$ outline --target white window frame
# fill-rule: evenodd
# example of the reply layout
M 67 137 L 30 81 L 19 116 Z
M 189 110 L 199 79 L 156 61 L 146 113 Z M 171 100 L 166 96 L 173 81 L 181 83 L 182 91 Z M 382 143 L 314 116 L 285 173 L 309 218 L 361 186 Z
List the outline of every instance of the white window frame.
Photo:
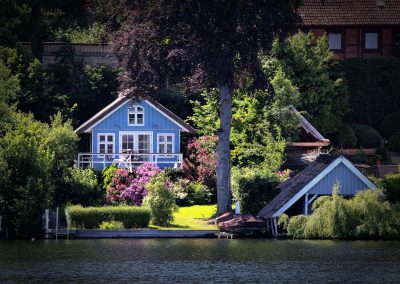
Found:
M 380 37 L 379 32 L 365 32 L 364 35 L 364 49 L 367 50 L 379 50 L 379 43 Z M 367 34 L 376 34 L 376 47 L 367 47 Z
M 136 153 L 138 150 L 139 145 L 138 136 L 141 135 L 149 135 L 150 137 L 150 154 L 152 154 L 153 150 L 153 132 L 151 131 L 120 131 L 119 134 L 119 152 L 122 153 L 122 135 L 134 135 L 134 149 L 131 150 L 134 150 Z
M 116 145 L 115 137 L 115 133 L 97 133 L 97 149 L 98 157 L 103 157 L 103 155 L 107 155 L 113 157 L 115 156 L 113 155 L 108 155 L 110 154 L 114 154 L 115 152 L 115 143 Z M 105 149 L 107 152 L 108 146 L 107 148 L 108 144 L 112 144 L 107 140 L 107 136 L 112 136 L 113 138 L 113 143 L 112 141 L 113 148 L 112 153 L 101 153 L 100 155 L 100 144 L 105 144 Z M 105 136 L 105 140 L 104 142 L 100 142 L 100 136 Z
M 329 33 L 328 34 L 328 39 L 329 49 L 333 51 L 339 51 L 343 49 L 342 45 L 343 35 L 342 33 L 338 32 L 331 32 Z M 335 37 L 339 36 L 339 48 L 335 48 L 331 46 L 331 40 L 333 41 L 333 39 L 331 39 L 331 34 L 333 37 L 334 35 L 336 40 L 337 38 Z
M 175 134 L 173 133 L 158 133 L 157 136 L 157 154 L 161 154 L 170 155 L 175 153 Z M 160 153 L 159 150 L 159 146 L 160 144 L 169 145 L 167 144 L 172 144 L 172 153 Z M 172 138 L 172 142 L 167 142 L 166 139 L 167 136 L 171 136 Z M 159 137 L 164 136 L 165 141 L 160 143 L 159 138 Z M 166 146 L 165 149 L 167 149 Z
M 139 105 L 135 105 L 131 106 L 128 106 L 128 113 L 127 118 L 128 126 L 144 126 L 145 122 L 145 116 L 144 107 Z M 137 116 L 138 114 L 142 114 L 143 117 L 142 122 L 141 124 L 137 123 Z M 134 123 L 130 123 L 130 115 L 134 115 Z M 143 109 L 140 111 L 138 111 L 138 107 L 139 108 Z M 135 110 L 130 110 L 132 108 Z

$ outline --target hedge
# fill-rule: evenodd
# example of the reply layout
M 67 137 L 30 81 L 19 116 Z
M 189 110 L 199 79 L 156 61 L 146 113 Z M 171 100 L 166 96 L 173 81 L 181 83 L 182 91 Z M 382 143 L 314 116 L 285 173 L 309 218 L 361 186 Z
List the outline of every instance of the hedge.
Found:
M 348 148 L 355 148 L 357 145 L 357 139 L 353 130 L 349 125 L 345 124 L 344 124 L 341 131 L 335 140 L 335 144 L 339 147 Z
M 386 116 L 378 128 L 382 136 L 386 138 L 390 138 L 393 134 L 400 129 L 400 112 L 394 112 Z
M 134 228 L 141 227 L 143 228 L 148 227 L 150 220 L 150 210 L 144 207 L 130 206 L 115 206 L 93 207 L 83 207 L 79 205 L 68 206 L 65 211 L 68 225 L 69 228 L 82 228 L 91 229 L 98 228 L 102 222 L 119 221 L 123 223 L 125 228 Z
M 382 146 L 382 137 L 379 133 L 378 131 L 373 128 L 366 125 L 360 124 L 352 124 L 351 127 L 352 128 L 357 139 L 357 145 L 358 147 L 371 148 L 378 148 Z
M 345 120 L 352 123 L 360 123 L 370 125 L 374 127 L 378 127 L 386 116 L 391 113 L 400 111 L 400 58 L 374 58 L 372 59 L 351 59 L 340 62 L 344 72 L 346 81 L 349 88 L 349 111 L 346 116 Z
M 400 151 L 400 128 L 395 134 L 391 136 L 388 142 L 388 148 L 393 151 Z

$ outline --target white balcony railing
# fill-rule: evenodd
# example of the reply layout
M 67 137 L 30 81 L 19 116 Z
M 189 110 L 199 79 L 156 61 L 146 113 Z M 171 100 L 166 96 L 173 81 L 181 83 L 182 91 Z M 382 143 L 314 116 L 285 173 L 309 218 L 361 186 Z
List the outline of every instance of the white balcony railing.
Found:
M 150 162 L 154 163 L 160 167 L 169 167 L 182 168 L 183 156 L 181 153 L 163 154 L 121 153 L 78 153 L 77 166 L 79 168 L 94 168 L 103 169 L 113 164 L 120 168 L 127 168 L 131 170 L 135 167 L 140 165 L 146 162 Z

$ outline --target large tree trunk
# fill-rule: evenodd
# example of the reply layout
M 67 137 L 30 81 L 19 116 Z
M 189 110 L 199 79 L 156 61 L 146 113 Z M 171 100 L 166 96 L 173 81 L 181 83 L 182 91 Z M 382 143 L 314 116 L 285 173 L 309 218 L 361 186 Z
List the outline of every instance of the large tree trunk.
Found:
M 220 128 L 218 136 L 219 140 L 217 150 L 217 214 L 222 214 L 231 210 L 231 200 L 230 177 L 230 164 L 231 160 L 230 151 L 230 134 L 231 130 L 232 108 L 232 97 L 231 90 L 227 85 L 219 89 L 220 95 Z

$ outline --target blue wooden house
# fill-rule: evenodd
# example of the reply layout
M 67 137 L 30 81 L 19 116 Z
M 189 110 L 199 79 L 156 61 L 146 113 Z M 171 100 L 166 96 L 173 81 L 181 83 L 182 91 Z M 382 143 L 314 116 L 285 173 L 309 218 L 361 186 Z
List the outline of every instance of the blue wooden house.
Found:
M 312 203 L 318 196 L 331 195 L 334 184 L 339 184 L 339 194 L 346 197 L 353 197 L 358 191 L 368 189 L 376 189 L 377 187 L 347 159 L 343 156 L 338 157 L 327 155 L 321 155 L 305 169 L 293 177 L 279 184 L 277 188 L 280 192 L 270 203 L 260 210 L 258 216 L 266 220 L 272 234 L 276 236 L 278 234 L 277 221 L 280 215 L 284 213 L 290 216 L 302 214 L 307 215 L 310 213 Z
M 193 133 L 195 130 L 189 125 L 177 116 L 156 101 L 149 98 L 143 99 L 134 99 L 124 96 L 120 96 L 113 102 L 107 106 L 75 130 L 76 134 L 82 134 L 86 133 L 90 135 L 90 152 L 78 154 L 77 164 L 78 168 L 87 167 L 102 169 L 112 164 L 132 170 L 136 166 L 148 162 L 152 162 L 156 164 L 161 168 L 170 167 L 182 167 L 182 155 L 180 151 L 180 140 L 181 132 L 188 132 Z

